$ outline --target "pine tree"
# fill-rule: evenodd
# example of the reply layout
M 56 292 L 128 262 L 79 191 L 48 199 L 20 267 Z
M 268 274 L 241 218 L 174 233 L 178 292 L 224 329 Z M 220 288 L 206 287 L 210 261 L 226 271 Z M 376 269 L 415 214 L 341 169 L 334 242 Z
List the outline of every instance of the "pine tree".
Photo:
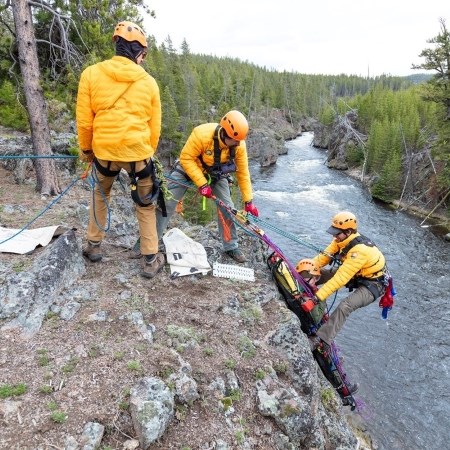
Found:
M 426 48 L 420 53 L 419 57 L 425 58 L 425 62 L 418 65 L 413 65 L 413 69 L 422 69 L 436 71 L 432 79 L 428 81 L 422 93 L 424 99 L 438 104 L 437 112 L 437 122 L 436 120 L 438 138 L 433 149 L 435 158 L 440 161 L 438 179 L 442 191 L 441 195 L 444 199 L 450 191 L 450 66 L 450 32 L 447 27 L 444 18 L 439 20 L 441 30 L 439 34 L 426 42 L 434 45 L 434 48 Z

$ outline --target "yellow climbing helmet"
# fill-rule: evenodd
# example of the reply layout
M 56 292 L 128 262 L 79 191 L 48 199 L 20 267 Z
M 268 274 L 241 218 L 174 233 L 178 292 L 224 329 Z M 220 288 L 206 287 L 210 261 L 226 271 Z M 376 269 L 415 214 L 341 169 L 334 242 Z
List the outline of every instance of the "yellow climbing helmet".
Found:
M 249 126 L 247 120 L 244 115 L 240 112 L 236 110 L 231 110 L 223 116 L 220 122 L 220 126 L 224 129 L 228 137 L 235 140 L 240 141 L 245 139 L 247 135 L 249 130 Z
M 357 221 L 356 217 L 353 213 L 346 211 L 342 211 L 337 214 L 332 218 L 332 222 L 330 227 L 328 228 L 327 232 L 333 235 L 336 235 L 340 233 L 345 230 L 349 230 L 350 229 L 356 231 L 357 229 Z
M 143 31 L 139 26 L 132 22 L 128 21 L 120 21 L 116 26 L 112 37 L 113 41 L 116 41 L 118 37 L 121 37 L 127 41 L 130 42 L 136 41 L 140 43 L 143 47 L 148 48 L 147 41 L 145 35 Z
M 298 263 L 296 267 L 296 272 L 300 273 L 304 271 L 308 272 L 311 276 L 320 276 L 321 274 L 320 270 L 317 264 L 311 259 L 303 259 L 298 262 Z

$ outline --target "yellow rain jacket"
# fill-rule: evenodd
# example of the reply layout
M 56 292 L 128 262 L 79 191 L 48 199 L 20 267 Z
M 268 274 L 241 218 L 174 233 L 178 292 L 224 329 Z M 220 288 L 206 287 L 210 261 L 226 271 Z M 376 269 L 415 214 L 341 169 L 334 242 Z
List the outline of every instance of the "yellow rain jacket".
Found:
M 114 56 L 113 58 L 88 67 L 82 73 L 79 84 L 76 109 L 76 117 L 80 155 L 83 150 L 92 150 L 96 158 L 102 160 L 128 162 L 149 159 L 155 152 L 160 137 L 161 127 L 161 108 L 159 88 L 154 78 L 149 75 L 143 68 L 127 58 L 120 56 Z
M 360 242 L 350 249 L 346 255 L 342 255 L 342 264 L 331 279 L 318 289 L 315 296 L 320 300 L 324 300 L 333 293 L 346 285 L 353 277 L 361 277 L 367 279 L 372 279 L 377 278 L 383 275 L 385 266 L 385 259 L 383 255 L 376 246 L 371 247 Z M 338 242 L 334 239 L 324 251 L 326 254 L 337 255 L 343 251 L 353 239 L 361 235 L 355 232 L 342 242 Z M 332 258 L 323 254 L 319 254 L 312 259 L 321 267 L 327 265 Z
M 207 123 L 195 127 L 189 137 L 180 153 L 180 163 L 183 169 L 195 185 L 199 188 L 208 182 L 206 175 L 207 173 L 202 164 L 202 160 L 208 166 L 212 167 L 214 164 L 214 133 L 218 123 Z M 236 176 L 242 199 L 243 202 L 250 202 L 253 198 L 252 189 L 245 141 L 240 141 L 240 143 L 235 149 L 235 156 L 234 160 L 236 167 Z M 221 150 L 221 163 L 227 163 L 230 159 L 230 153 L 229 149 L 219 137 L 219 146 Z

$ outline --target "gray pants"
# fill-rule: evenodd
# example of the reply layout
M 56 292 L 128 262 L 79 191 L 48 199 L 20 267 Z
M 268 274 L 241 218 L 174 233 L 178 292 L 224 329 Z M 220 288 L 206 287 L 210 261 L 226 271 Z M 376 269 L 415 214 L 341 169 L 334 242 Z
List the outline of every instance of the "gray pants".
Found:
M 355 289 L 344 299 L 340 303 L 331 314 L 328 321 L 318 329 L 317 335 L 328 344 L 332 342 L 344 324 L 349 315 L 354 311 L 360 308 L 367 306 L 375 301 L 374 295 L 364 286 L 360 286 Z M 329 280 L 333 274 L 324 270 L 319 281 L 321 283 Z M 376 283 L 377 287 L 380 292 L 380 297 L 384 292 L 384 286 L 380 283 Z
M 190 183 L 184 174 L 177 170 L 182 170 L 179 164 L 170 174 L 170 180 L 168 180 L 168 187 L 174 199 L 166 200 L 167 217 L 163 217 L 161 211 L 157 210 L 156 215 L 158 239 L 161 240 L 165 232 L 170 219 L 174 212 L 179 201 L 183 198 Z M 223 250 L 226 251 L 236 249 L 238 245 L 237 233 L 235 224 L 230 214 L 226 209 L 218 206 L 217 210 L 218 216 L 218 228 L 219 234 L 222 240 Z M 228 180 L 223 178 L 212 185 L 213 194 L 231 208 L 234 208 L 229 187 Z

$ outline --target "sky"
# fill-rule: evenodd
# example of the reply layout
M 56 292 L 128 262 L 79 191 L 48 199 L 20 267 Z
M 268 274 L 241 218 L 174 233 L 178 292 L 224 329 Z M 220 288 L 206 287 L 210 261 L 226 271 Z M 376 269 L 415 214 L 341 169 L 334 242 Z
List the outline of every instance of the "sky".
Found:
M 188 43 L 191 53 L 237 58 L 268 69 L 292 71 L 306 74 L 378 76 L 382 74 L 400 76 L 415 74 L 425 71 L 411 69 L 412 64 L 421 64 L 425 60 L 418 56 L 424 48 L 434 47 L 426 41 L 438 35 L 440 28 L 439 18 L 444 18 L 450 29 L 450 0 L 426 0 L 418 3 L 410 0 L 311 0 L 305 3 L 298 0 L 189 0 L 147 0 L 146 3 L 156 12 L 156 19 L 148 18 L 145 22 L 145 32 L 155 37 L 158 45 L 165 41 L 169 35 L 175 49 L 179 50 L 184 38 Z

